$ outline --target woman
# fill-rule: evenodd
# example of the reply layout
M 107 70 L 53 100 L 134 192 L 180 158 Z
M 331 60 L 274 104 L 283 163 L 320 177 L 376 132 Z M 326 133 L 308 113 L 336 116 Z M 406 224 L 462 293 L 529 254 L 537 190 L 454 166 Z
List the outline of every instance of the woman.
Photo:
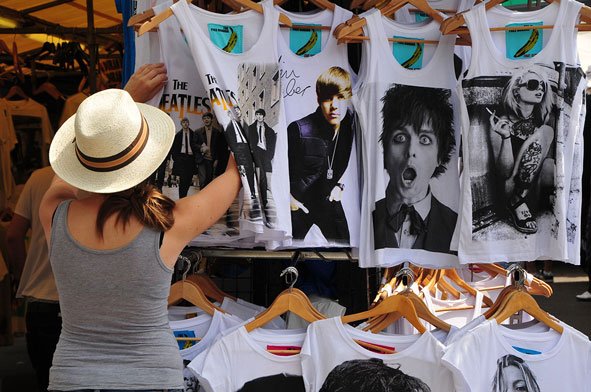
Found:
M 111 89 L 94 94 L 83 102 L 74 116 L 64 123 L 55 136 L 50 149 L 50 162 L 56 173 L 56 178 L 45 195 L 40 208 L 40 217 L 49 246 L 51 262 L 60 298 L 63 327 L 51 368 L 49 389 L 54 391 L 99 390 L 155 390 L 183 391 L 182 363 L 177 344 L 168 326 L 167 301 L 172 272 L 177 257 L 189 241 L 204 231 L 222 216 L 236 196 L 241 183 L 233 157 L 229 162 L 225 173 L 213 181 L 202 191 L 174 202 L 147 183 L 146 179 L 157 169 L 168 153 L 175 135 L 174 124 L 166 113 L 144 104 L 136 104 L 128 93 L 122 90 Z M 82 198 L 81 191 L 91 192 Z
M 515 228 L 521 232 L 531 234 L 537 232 L 538 227 L 525 198 L 540 182 L 553 185 L 554 161 L 548 154 L 554 139 L 554 129 L 549 126 L 552 108 L 552 97 L 546 74 L 531 68 L 514 74 L 503 91 L 503 104 L 506 115 L 499 117 L 490 110 L 491 139 L 497 172 L 503 182 L 507 208 Z
M 498 359 L 497 364 L 497 370 L 493 381 L 492 392 L 540 392 L 540 388 L 536 380 L 534 375 L 525 362 L 521 358 L 508 354 Z

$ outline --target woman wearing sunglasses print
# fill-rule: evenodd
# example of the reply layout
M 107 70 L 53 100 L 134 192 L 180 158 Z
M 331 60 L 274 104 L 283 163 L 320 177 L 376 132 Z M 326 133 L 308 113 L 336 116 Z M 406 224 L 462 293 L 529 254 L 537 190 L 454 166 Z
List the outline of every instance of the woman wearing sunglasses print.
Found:
M 487 109 L 490 114 L 491 138 L 497 175 L 502 182 L 506 206 L 511 223 L 518 231 L 528 234 L 536 233 L 538 229 L 537 223 L 530 209 L 531 203 L 526 197 L 540 185 L 554 186 L 554 159 L 550 157 L 549 152 L 554 139 L 554 129 L 549 125 L 552 109 L 552 97 L 547 77 L 544 73 L 529 69 L 514 74 L 503 90 L 503 104 L 504 115 L 497 116 L 495 112 Z

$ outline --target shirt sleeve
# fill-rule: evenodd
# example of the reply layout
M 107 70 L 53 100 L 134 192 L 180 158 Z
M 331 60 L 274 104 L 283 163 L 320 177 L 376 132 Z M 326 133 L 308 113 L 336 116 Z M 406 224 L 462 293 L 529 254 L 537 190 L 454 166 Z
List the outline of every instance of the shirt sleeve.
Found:
M 24 186 L 22 191 L 20 195 L 14 212 L 19 215 L 25 218 L 31 222 L 33 219 L 31 208 L 32 188 L 32 184 L 35 180 L 35 174 L 34 172 Z
M 208 392 L 225 392 L 234 390 L 232 383 L 231 375 L 228 369 L 230 369 L 229 357 L 225 346 L 222 341 L 218 341 L 209 350 L 204 360 L 204 364 L 199 379 L 206 381 L 202 384 Z

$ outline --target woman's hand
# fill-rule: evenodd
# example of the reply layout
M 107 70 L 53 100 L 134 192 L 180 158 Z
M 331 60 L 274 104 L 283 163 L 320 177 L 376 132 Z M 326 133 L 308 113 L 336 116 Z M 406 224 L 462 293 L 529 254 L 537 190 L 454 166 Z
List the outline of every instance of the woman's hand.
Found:
M 163 63 L 157 63 L 153 64 L 144 64 L 131 76 L 124 89 L 129 93 L 136 102 L 145 103 L 154 97 L 166 83 L 168 81 L 165 66 Z
M 495 112 L 492 112 L 490 118 L 489 118 L 491 129 L 498 134 L 504 139 L 510 138 L 511 134 L 511 122 L 507 119 L 496 116 Z

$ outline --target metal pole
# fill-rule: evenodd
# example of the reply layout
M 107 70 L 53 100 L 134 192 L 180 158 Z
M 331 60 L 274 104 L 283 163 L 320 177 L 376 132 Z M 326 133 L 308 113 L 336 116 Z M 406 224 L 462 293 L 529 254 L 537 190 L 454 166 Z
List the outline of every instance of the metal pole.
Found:
M 98 50 L 97 51 L 96 38 L 94 28 L 94 17 L 93 0 L 86 0 L 87 8 L 87 38 L 89 54 L 89 73 L 88 78 L 90 90 L 91 95 L 97 91 L 97 77 L 96 72 L 97 68 L 96 63 L 96 57 Z

